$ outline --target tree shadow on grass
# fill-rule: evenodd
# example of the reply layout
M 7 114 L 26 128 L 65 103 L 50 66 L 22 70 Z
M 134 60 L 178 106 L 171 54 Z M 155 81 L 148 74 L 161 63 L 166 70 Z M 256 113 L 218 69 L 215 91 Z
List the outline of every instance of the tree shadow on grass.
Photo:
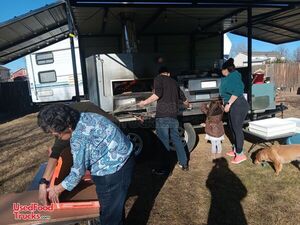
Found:
M 242 199 L 246 197 L 247 193 L 247 189 L 246 188 L 238 177 L 229 169 L 227 160 L 224 157 L 213 160 L 214 165 L 210 173 L 206 182 L 206 187 L 210 190 L 211 194 L 211 202 L 207 224 L 208 225 L 246 225 L 247 221 L 241 204 Z

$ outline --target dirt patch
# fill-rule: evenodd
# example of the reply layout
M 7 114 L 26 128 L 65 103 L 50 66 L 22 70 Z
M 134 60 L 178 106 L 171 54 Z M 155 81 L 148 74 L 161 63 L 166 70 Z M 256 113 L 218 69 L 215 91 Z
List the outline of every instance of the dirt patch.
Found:
M 300 95 L 296 95 L 286 94 L 284 97 L 285 101 L 282 103 L 285 104 L 289 109 L 284 114 L 285 117 L 290 117 L 294 116 L 299 117 L 300 97 Z
M 168 177 L 158 177 L 151 175 L 151 170 L 154 164 L 153 160 L 144 161 L 137 164 L 134 179 L 126 206 L 127 224 L 134 225 L 158 225 L 162 224 L 173 225 L 235 224 L 268 225 L 289 225 L 300 224 L 300 200 L 299 177 L 300 171 L 291 164 L 284 165 L 283 170 L 279 176 L 275 176 L 274 171 L 271 166 L 255 166 L 250 159 L 239 165 L 232 165 L 224 154 L 230 147 L 228 139 L 223 142 L 223 159 L 216 164 L 212 163 L 212 158 L 210 152 L 210 144 L 204 140 L 204 133 L 200 129 L 199 136 L 199 142 L 190 157 L 190 171 L 184 172 L 175 166 L 172 175 Z M 47 146 L 51 146 L 53 139 L 43 133 L 36 125 L 36 114 L 32 114 L 0 125 L 0 164 L 0 194 L 24 191 L 33 178 L 40 164 L 47 160 Z M 284 117 L 300 117 L 300 96 L 287 96 L 286 103 L 289 109 L 284 112 Z M 252 143 L 246 141 L 244 149 L 249 149 Z

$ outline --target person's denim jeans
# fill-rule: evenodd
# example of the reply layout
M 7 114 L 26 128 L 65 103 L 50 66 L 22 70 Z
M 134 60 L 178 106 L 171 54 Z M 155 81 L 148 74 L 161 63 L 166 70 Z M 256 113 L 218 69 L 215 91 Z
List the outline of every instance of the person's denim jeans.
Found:
M 180 136 L 178 131 L 179 125 L 179 123 L 177 119 L 169 117 L 164 117 L 166 118 L 156 118 L 156 132 L 158 137 L 165 147 L 167 151 L 170 151 L 170 139 L 174 145 L 176 149 L 177 157 L 180 165 L 186 166 L 187 164 L 187 156 L 182 142 L 182 138 Z
M 113 174 L 108 175 L 104 176 L 92 176 L 94 182 L 96 186 L 96 190 L 97 194 L 100 204 L 100 225 L 123 225 L 124 219 L 124 205 L 126 200 L 127 194 L 128 189 L 130 185 L 132 177 L 134 165 L 135 164 L 133 154 L 119 171 L 118 171 Z

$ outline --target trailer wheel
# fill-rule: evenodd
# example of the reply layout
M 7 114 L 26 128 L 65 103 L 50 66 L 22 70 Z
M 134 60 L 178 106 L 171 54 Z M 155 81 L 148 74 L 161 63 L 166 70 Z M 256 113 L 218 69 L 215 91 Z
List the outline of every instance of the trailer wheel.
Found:
M 133 150 L 136 158 L 142 158 L 143 155 L 146 155 L 149 144 L 149 132 L 148 132 L 143 129 L 134 129 L 129 131 L 127 134 L 128 139 L 129 138 L 133 145 Z
M 184 145 L 188 150 L 190 152 L 193 150 L 196 143 L 196 133 L 191 123 L 184 123 L 182 127 L 181 125 L 179 128 L 179 133 L 182 138 L 182 141 Z M 175 152 L 175 147 L 171 141 L 170 147 L 172 151 L 173 149 Z
M 135 156 L 139 156 L 137 155 L 141 154 L 144 144 L 143 140 L 139 134 L 133 132 L 129 132 L 127 135 L 128 139 L 129 138 L 133 145 L 133 149 Z

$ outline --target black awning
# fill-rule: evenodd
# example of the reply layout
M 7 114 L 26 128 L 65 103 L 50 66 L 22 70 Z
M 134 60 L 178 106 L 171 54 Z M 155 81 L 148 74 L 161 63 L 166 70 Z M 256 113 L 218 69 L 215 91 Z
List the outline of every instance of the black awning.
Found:
M 199 38 L 204 38 L 229 32 L 245 36 L 247 36 L 247 8 L 252 7 L 253 34 L 252 38 L 276 44 L 285 43 L 300 40 L 300 5 L 299 1 L 288 1 L 272 0 L 268 1 L 238 0 L 217 0 L 207 1 L 203 0 L 177 1 L 172 0 L 158 1 L 154 0 L 148 1 L 106 1 L 92 0 L 88 1 L 78 0 L 70 0 L 74 17 L 79 35 L 84 36 L 121 35 L 122 23 L 121 15 L 129 14 L 133 17 L 138 35 L 181 34 L 185 35 L 194 34 L 199 36 Z
M 24 56 L 32 52 L 67 38 L 69 33 L 65 2 L 60 1 L 29 12 L 21 16 L 12 19 L 0 24 L 0 64 L 5 64 L 16 59 Z
M 254 22 L 252 26 L 253 32 L 253 38 L 275 44 L 280 44 L 300 40 L 300 10 L 299 6 L 291 9 L 279 11 L 270 15 L 263 17 L 259 20 Z M 231 32 L 243 36 L 247 36 L 247 26 L 243 26 Z
M 189 1 L 172 1 L 168 0 L 162 1 L 158 1 L 154 0 L 150 1 L 104 1 L 92 0 L 88 1 L 78 0 L 70 0 L 71 7 L 77 30 L 79 35 L 84 36 L 121 35 L 121 30 L 122 22 L 119 14 L 125 14 L 132 13 L 136 22 L 137 35 L 181 34 L 186 35 L 195 35 L 201 38 L 205 38 L 224 33 L 229 31 L 236 34 L 247 36 L 247 7 L 252 7 L 253 17 L 253 38 L 271 43 L 278 44 L 300 40 L 300 5 L 299 1 L 279 1 L 275 0 L 260 2 L 250 0 L 246 1 L 232 0 L 197 1 L 193 0 Z M 63 0 L 38 9 L 0 24 L 0 64 L 5 64 L 30 53 L 64 39 L 68 37 L 69 30 L 66 9 L 66 4 Z

